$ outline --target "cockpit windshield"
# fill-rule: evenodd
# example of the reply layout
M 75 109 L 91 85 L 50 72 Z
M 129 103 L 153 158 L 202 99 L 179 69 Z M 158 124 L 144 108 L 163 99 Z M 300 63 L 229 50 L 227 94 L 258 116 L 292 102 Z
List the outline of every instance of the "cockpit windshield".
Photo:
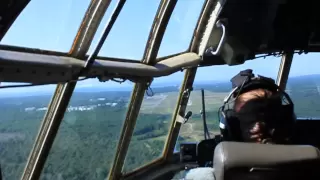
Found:
M 126 112 L 130 106 L 130 99 L 133 89 L 133 83 L 125 82 L 121 84 L 114 82 L 102 83 L 96 80 L 88 79 L 77 84 L 42 172 L 41 178 L 46 179 L 92 179 L 103 179 L 107 177 L 113 162 L 120 136 L 121 129 L 126 118 Z M 43 117 L 48 109 L 50 99 L 54 92 L 55 85 L 25 87 L 2 90 L 1 109 L 4 123 L 1 129 L 2 136 L 6 137 L 2 142 L 3 149 L 2 153 L 3 176 L 7 179 L 18 179 L 22 174 L 38 132 Z M 83 18 L 86 14 L 91 1 L 41 1 L 35 0 L 30 2 L 17 18 L 1 41 L 1 45 L 15 46 L 60 52 L 69 52 Z M 123 171 L 127 173 L 137 168 L 160 158 L 169 132 L 172 119 L 172 111 L 175 107 L 179 92 L 180 85 L 183 79 L 183 73 L 179 72 L 168 77 L 156 78 L 149 91 L 145 96 L 143 100 L 125 162 Z M 125 4 L 101 50 L 99 56 L 141 61 L 143 57 L 149 34 L 161 1 L 137 1 L 129 0 Z M 167 27 L 157 56 L 161 57 L 184 52 L 188 49 L 203 5 L 204 0 L 179 0 L 176 5 Z M 118 2 L 111 0 L 109 6 L 102 19 L 87 54 L 91 54 L 112 14 Z M 171 83 L 167 83 L 169 79 L 175 79 Z M 6 82 L 1 85 L 8 85 Z M 141 153 L 138 157 L 137 152 Z
M 148 166 L 152 167 L 165 161 L 172 156 L 174 151 L 179 151 L 179 143 L 204 140 L 203 110 L 206 112 L 207 124 L 211 135 L 217 134 L 219 130 L 218 110 L 224 99 L 231 89 L 230 79 L 242 69 L 254 69 L 255 73 L 277 79 L 282 57 L 270 57 L 247 61 L 241 65 L 231 66 L 217 59 L 212 67 L 202 67 L 203 56 L 199 54 L 200 42 L 210 14 L 204 11 L 212 6 L 212 2 L 204 0 L 91 0 L 53 0 L 33 0 L 28 3 L 0 41 L 0 76 L 1 80 L 0 89 L 0 142 L 1 170 L 3 179 L 38 178 L 47 180 L 60 179 L 116 179 L 129 176 Z M 292 96 L 297 116 L 305 118 L 315 117 L 320 118 L 320 79 L 317 55 L 311 54 L 300 56 L 294 56 L 286 90 Z M 20 85 L 27 82 L 27 87 L 4 88 L 9 85 Z M 203 109 L 201 98 L 201 89 L 204 89 L 205 109 Z M 188 119 L 183 119 L 189 110 L 193 115 Z M 101 40 L 110 25 L 105 41 Z M 101 42 L 101 49 L 97 48 Z

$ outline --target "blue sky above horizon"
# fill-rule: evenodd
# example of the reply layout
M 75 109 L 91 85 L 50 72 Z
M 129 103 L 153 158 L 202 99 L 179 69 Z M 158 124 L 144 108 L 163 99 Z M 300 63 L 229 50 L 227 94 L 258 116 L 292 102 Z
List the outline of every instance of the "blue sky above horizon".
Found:
M 76 33 L 87 8 L 91 0 L 83 0 L 79 1 L 75 0 L 32 0 L 21 14 L 0 43 L 4 44 L 65 52 L 69 51 Z M 99 55 L 104 56 L 141 60 L 152 23 L 158 7 L 160 0 L 128 0 L 109 35 Z M 178 0 L 176 7 L 170 20 L 163 39 L 158 55 L 158 57 L 164 56 L 184 51 L 188 48 L 204 0 Z M 196 81 L 225 81 L 229 79 L 241 70 L 249 68 L 253 69 L 255 73 L 275 78 L 277 74 L 281 58 L 269 57 L 268 58 L 249 61 L 242 65 L 236 66 L 226 66 L 204 67 L 199 69 L 196 77 Z M 306 55 L 295 55 L 290 74 L 290 76 L 296 76 L 312 74 L 320 74 L 319 67 L 320 63 L 318 54 L 310 54 Z M 113 82 L 99 83 L 95 78 L 77 83 L 77 88 L 96 88 L 132 87 L 133 83 L 124 83 L 121 85 Z M 89 53 L 93 50 L 111 13 L 116 5 L 117 1 L 113 0 L 112 1 L 99 27 L 96 35 L 90 48 Z M 1 92 L 15 92 L 54 91 L 55 85 L 46 85 L 48 86 L 8 89 L 2 89 Z M 167 77 L 156 78 L 154 83 L 181 82 L 183 78 L 183 73 L 179 72 Z

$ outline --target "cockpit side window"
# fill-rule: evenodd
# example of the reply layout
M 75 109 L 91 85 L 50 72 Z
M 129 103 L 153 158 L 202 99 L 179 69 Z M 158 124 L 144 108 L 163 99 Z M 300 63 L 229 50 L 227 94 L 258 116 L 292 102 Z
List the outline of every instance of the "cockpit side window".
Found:
M 150 30 L 152 29 L 152 25 L 159 5 L 161 1 L 155 1 L 141 0 L 137 1 L 133 0 L 129 0 L 124 4 L 123 8 L 111 30 L 98 55 L 98 56 L 107 57 L 123 58 L 125 59 L 132 60 L 141 61 L 143 57 L 145 48 L 147 43 Z M 118 1 L 111 1 L 110 6 L 105 14 L 94 38 L 91 46 L 88 52 L 90 54 L 93 50 L 102 34 L 104 29 L 110 18 L 112 13 L 116 6 Z
M 124 173 L 127 173 L 131 171 L 149 163 L 161 157 L 162 157 L 162 153 L 169 131 L 170 126 L 172 121 L 172 115 L 178 99 L 180 86 L 183 80 L 184 74 L 183 72 L 178 72 L 173 74 L 166 77 L 155 78 L 150 88 L 146 92 L 137 120 L 133 135 L 128 151 L 123 169 Z
M 0 145 L 1 149 L 0 153 L 1 159 L 1 165 L 2 179 L 20 179 L 23 173 L 24 168 L 27 162 L 29 154 L 31 151 L 44 115 L 45 115 L 51 97 L 54 92 L 55 85 L 44 85 L 46 86 L 10 88 L 6 89 L 1 89 L 0 94 L 0 112 L 1 116 L 0 121 L 1 121 L 0 130 Z M 1 83 L 1 86 L 16 85 L 19 83 Z
M 169 55 L 183 52 L 187 50 L 189 46 L 193 36 L 193 32 L 196 27 L 197 22 L 201 12 L 202 7 L 205 1 L 203 0 L 178 0 L 170 20 L 167 27 L 159 50 L 158 57 L 168 56 Z
M 318 67 L 319 63 L 318 59 L 320 56 L 315 53 L 312 53 L 304 55 L 295 55 L 292 62 L 290 71 L 289 76 L 286 87 L 286 91 L 290 96 L 294 104 L 294 109 L 298 120 L 309 118 L 317 120 L 320 119 L 320 71 Z

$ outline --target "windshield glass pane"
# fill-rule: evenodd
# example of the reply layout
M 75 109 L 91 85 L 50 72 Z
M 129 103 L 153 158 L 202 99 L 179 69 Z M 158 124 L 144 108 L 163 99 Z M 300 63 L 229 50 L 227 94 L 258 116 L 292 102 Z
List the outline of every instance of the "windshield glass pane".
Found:
M 0 98 L 0 112 L 1 116 L 0 137 L 0 144 L 1 152 L 0 150 L 1 163 L 2 179 L 20 179 L 32 148 L 40 125 L 46 110 L 47 105 L 48 105 L 55 88 L 55 85 L 47 85 L 45 86 L 27 87 L 11 88 L 1 89 Z M 1 86 L 13 85 L 18 83 L 1 83 Z
M 320 118 L 320 78 L 319 61 L 319 57 L 320 57 L 318 53 L 310 53 L 312 54 L 300 55 L 296 54 L 293 59 L 290 71 L 289 77 L 286 88 L 287 93 L 289 94 L 294 104 L 295 112 L 297 117 L 306 118 Z
M 177 53 L 183 52 L 187 50 L 190 44 L 193 34 L 195 28 L 203 6 L 204 0 L 178 0 L 172 15 L 170 19 L 167 27 L 159 50 L 158 57 L 166 56 Z
M 82 1 L 74 0 L 32 0 L 26 7 L 18 17 L 2 40 L 1 44 L 34 48 L 49 50 L 66 52 L 70 49 L 81 22 L 90 3 L 90 0 L 80 0 Z
M 121 58 L 136 60 L 141 60 L 142 58 L 150 30 L 159 5 L 161 0 L 128 0 L 125 4 L 115 23 L 100 52 L 98 56 L 103 56 Z M 99 27 L 89 53 L 92 51 L 101 35 L 104 28 L 110 17 L 110 16 L 114 9 L 117 1 L 112 1 L 109 8 L 102 21 Z
M 179 94 L 179 88 L 184 76 L 184 72 L 178 72 L 166 77 L 155 78 L 151 86 L 153 94 L 152 96 L 145 95 L 140 111 L 137 122 L 132 139 L 130 143 L 123 170 L 125 174 L 126 173 L 133 170 L 154 160 L 161 157 L 164 146 L 168 133 L 169 128 L 171 124 L 172 114 L 175 108 Z M 148 92 L 148 94 L 152 92 Z
M 78 83 L 70 101 L 67 111 L 61 124 L 42 173 L 42 179 L 97 179 L 97 180 L 106 178 L 113 161 L 114 156 L 127 109 L 127 105 L 129 101 L 133 85 L 125 82 L 121 84 L 111 82 L 101 83 L 96 80 L 89 79 Z
M 187 107 L 186 112 L 191 111 L 193 115 L 188 121 L 187 123 L 182 125 L 176 148 L 178 152 L 180 145 L 178 145 L 182 142 L 187 142 L 194 141 L 198 142 L 204 139 L 203 123 L 201 114 L 202 106 L 201 93 L 201 89 L 204 89 L 205 98 L 205 102 L 206 120 L 211 137 L 215 134 L 220 133 L 219 127 L 218 110 L 223 104 L 223 99 L 228 95 L 232 88 L 231 84 L 230 79 L 241 71 L 247 69 L 253 69 L 253 73 L 272 78 L 276 80 L 279 68 L 280 62 L 280 58 L 273 57 L 269 57 L 265 59 L 262 58 L 248 61 L 244 64 L 235 66 L 226 66 L 228 65 L 216 66 L 204 67 L 198 68 L 196 76 L 193 87 L 194 89 L 191 93 Z

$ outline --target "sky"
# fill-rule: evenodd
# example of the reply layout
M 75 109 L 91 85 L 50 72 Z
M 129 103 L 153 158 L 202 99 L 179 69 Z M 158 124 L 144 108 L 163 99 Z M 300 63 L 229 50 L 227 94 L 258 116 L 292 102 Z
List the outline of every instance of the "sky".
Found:
M 0 44 L 19 46 L 57 51 L 68 52 L 71 46 L 82 19 L 91 0 L 32 0 L 17 19 L 1 42 Z M 160 0 L 128 0 L 119 16 L 98 56 L 103 56 L 141 60 L 154 17 L 156 13 Z M 178 0 L 176 7 L 170 20 L 163 39 L 158 55 L 158 57 L 164 56 L 185 51 L 188 47 L 204 0 Z M 271 77 L 276 78 L 280 62 L 280 58 L 272 57 L 264 59 L 258 59 L 246 62 L 245 64 L 237 66 L 216 66 L 199 68 L 197 72 L 196 81 L 227 81 L 241 70 L 249 68 L 253 69 L 255 73 Z M 290 77 L 311 74 L 320 74 L 319 69 L 319 55 L 315 54 L 310 54 L 306 55 L 295 55 L 291 68 Z M 120 87 L 132 87 L 134 83 L 126 83 L 120 84 L 112 82 L 101 83 L 94 79 L 90 79 L 78 83 L 76 89 L 85 88 L 101 88 L 110 89 Z M 116 0 L 112 1 L 101 23 L 88 53 L 92 52 L 112 11 L 115 8 Z M 7 89 L 2 89 L 1 92 L 27 92 L 44 91 L 53 92 L 56 85 L 45 85 L 47 86 Z M 155 78 L 154 83 L 180 83 L 183 79 L 183 72 L 178 72 L 166 77 Z

